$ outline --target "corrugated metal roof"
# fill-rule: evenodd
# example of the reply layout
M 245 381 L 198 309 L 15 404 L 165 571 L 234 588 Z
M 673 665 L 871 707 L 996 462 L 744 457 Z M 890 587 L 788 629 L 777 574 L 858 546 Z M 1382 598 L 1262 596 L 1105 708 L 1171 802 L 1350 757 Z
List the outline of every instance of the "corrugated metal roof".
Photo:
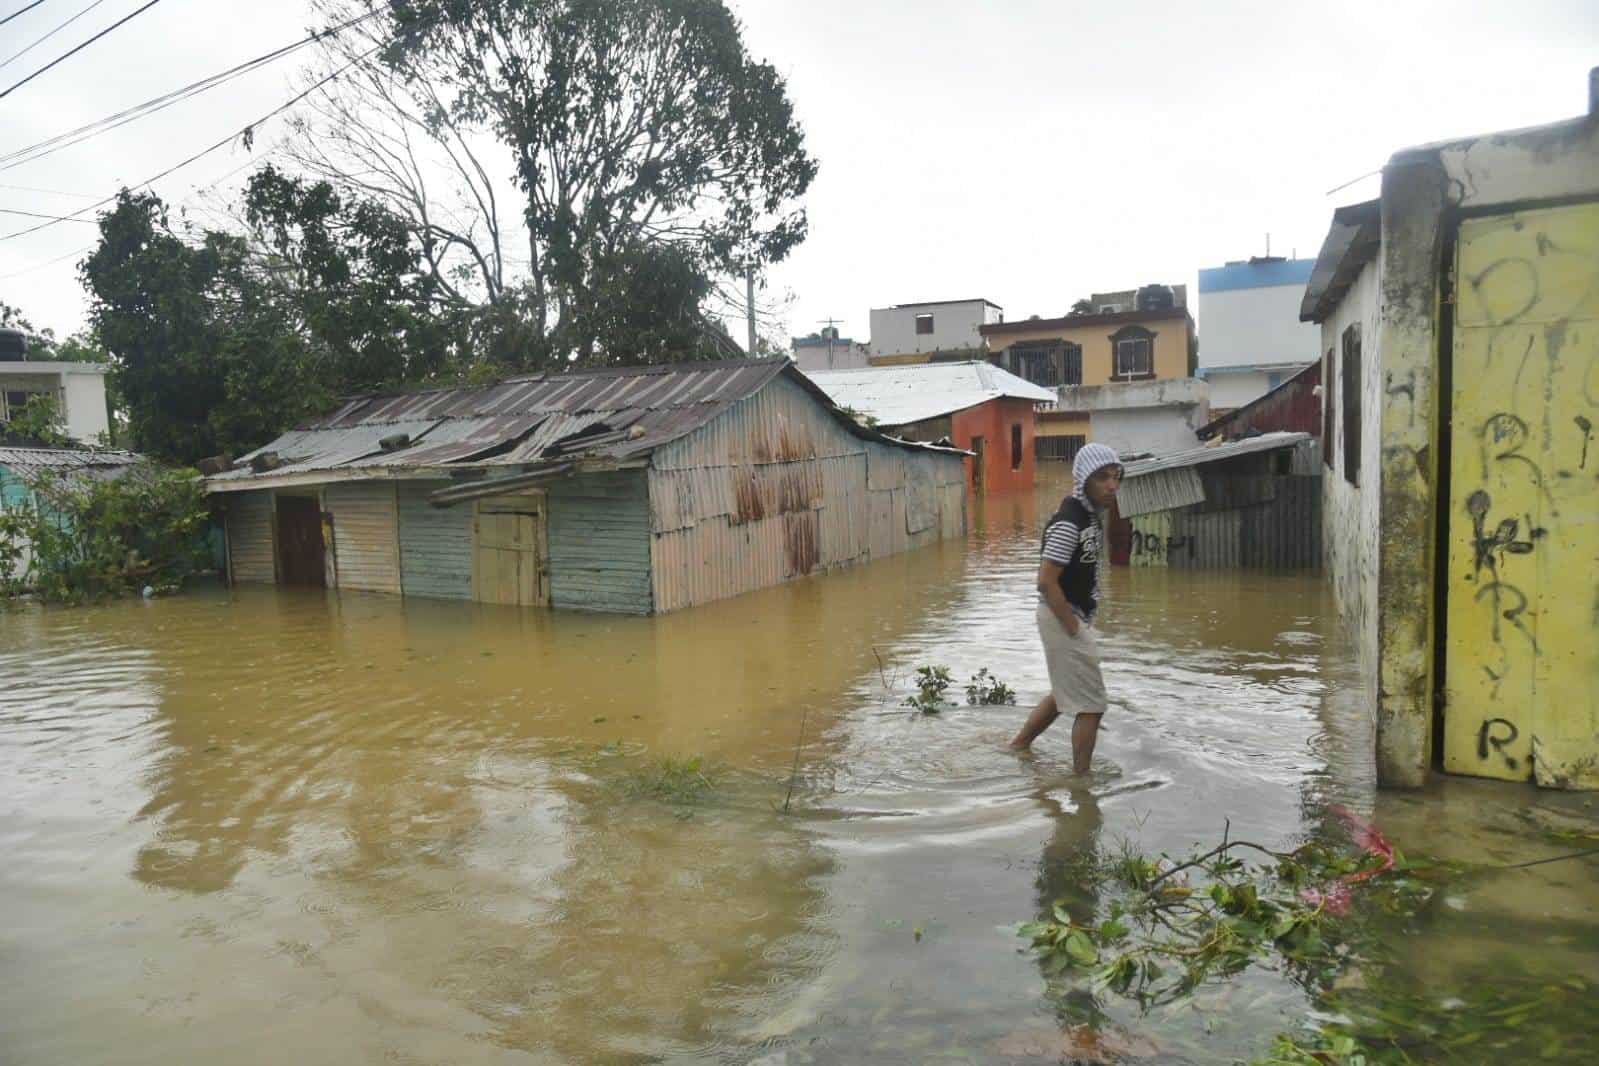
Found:
M 20 476 L 27 477 L 47 470 L 66 471 L 78 471 L 95 475 L 112 475 L 127 468 L 149 462 L 146 457 L 133 452 L 113 450 L 59 449 L 0 447 L 0 466 L 8 468 Z
M 390 471 L 467 462 L 514 466 L 570 457 L 621 460 L 643 455 L 704 425 L 733 404 L 754 395 L 778 375 L 787 373 L 855 435 L 887 442 L 881 433 L 858 425 L 836 410 L 825 394 L 784 359 L 708 361 L 525 377 L 487 385 L 354 397 L 240 459 L 238 468 L 207 480 L 215 488 L 246 486 L 263 479 L 337 469 L 382 476 Z M 248 467 L 252 457 L 277 452 L 284 465 L 258 473 Z M 384 452 L 378 441 L 403 432 L 412 438 L 409 447 Z M 904 447 L 927 447 L 895 441 Z
M 1300 321 L 1319 323 L 1329 316 L 1366 263 L 1375 257 L 1381 246 L 1381 200 L 1372 200 L 1336 209 L 1301 302 Z
M 1124 467 L 1123 492 L 1132 480 L 1161 471 L 1194 466 L 1204 463 L 1293 446 L 1311 438 L 1309 434 L 1300 432 L 1278 432 L 1218 445 L 1197 447 L 1128 463 Z
M 1124 480 L 1116 495 L 1117 510 L 1122 517 L 1130 518 L 1150 513 L 1173 509 L 1203 502 L 1206 498 L 1201 480 L 1193 467 L 1180 467 L 1152 472 L 1140 477 Z
M 990 363 L 975 361 L 952 363 L 932 363 L 847 370 L 810 372 L 807 376 L 837 404 L 876 419 L 882 426 L 901 426 L 954 413 L 997 398 L 1019 398 L 1041 403 L 1054 403 L 1056 394 Z

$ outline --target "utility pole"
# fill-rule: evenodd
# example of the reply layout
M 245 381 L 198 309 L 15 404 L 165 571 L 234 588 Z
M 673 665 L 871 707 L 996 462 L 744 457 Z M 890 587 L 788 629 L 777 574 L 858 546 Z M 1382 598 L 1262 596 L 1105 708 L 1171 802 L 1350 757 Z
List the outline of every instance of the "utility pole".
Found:
M 746 267 L 746 315 L 747 319 L 748 355 L 752 358 L 756 356 L 757 335 L 756 328 L 756 318 L 754 294 L 754 278 L 753 267 Z

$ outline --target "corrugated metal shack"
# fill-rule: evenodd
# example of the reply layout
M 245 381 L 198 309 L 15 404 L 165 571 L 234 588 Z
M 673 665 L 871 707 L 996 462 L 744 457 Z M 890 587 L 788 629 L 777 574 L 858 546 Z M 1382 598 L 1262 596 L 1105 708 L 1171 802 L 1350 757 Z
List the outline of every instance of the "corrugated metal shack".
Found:
M 72 479 L 110 480 L 120 478 L 150 461 L 146 457 L 131 452 L 107 449 L 0 447 L 0 511 L 28 503 L 33 495 L 30 484 L 39 477 L 47 474 Z M 16 564 L 17 575 L 25 572 L 30 563 L 30 543 L 16 545 L 22 553 Z
M 402 595 L 646 614 L 675 610 L 966 534 L 963 452 L 894 440 L 849 418 L 785 359 L 705 362 L 521 378 L 486 386 L 360 397 L 299 427 L 208 480 L 208 490 L 226 502 L 229 572 L 234 581 L 317 585 Z
M 1124 530 L 1126 559 L 1131 565 L 1199 568 L 1314 569 L 1320 568 L 1320 496 L 1318 451 L 1315 440 L 1305 433 L 1271 433 L 1225 444 L 1216 444 L 1129 463 L 1116 503 L 1117 515 L 1131 524 Z
M 1202 441 L 1217 438 L 1235 440 L 1270 432 L 1302 432 L 1320 438 L 1322 430 L 1322 407 L 1320 391 L 1322 376 L 1321 362 L 1310 364 L 1275 388 L 1249 403 L 1213 420 L 1195 432 Z

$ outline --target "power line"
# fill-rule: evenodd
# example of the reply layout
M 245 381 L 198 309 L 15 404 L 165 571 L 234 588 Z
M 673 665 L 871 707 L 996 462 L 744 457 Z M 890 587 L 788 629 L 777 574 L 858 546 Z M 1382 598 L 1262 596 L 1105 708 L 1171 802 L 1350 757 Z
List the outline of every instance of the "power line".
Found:
M 129 21 L 156 5 L 162 0 L 149 0 L 144 5 L 38 70 L 0 92 L 1 100 L 16 90 L 117 29 Z
M 93 250 L 97 245 L 91 244 L 50 260 L 29 266 L 9 274 L 0 275 L 0 281 L 4 281 L 37 271 Z
M 43 0 L 34 0 L 34 2 L 28 4 L 19 10 L 10 15 L 0 19 L 0 25 L 4 25 L 30 10 L 39 6 L 45 1 Z
M 106 0 L 94 0 L 91 4 L 51 30 L 20 51 L 0 62 L 0 70 L 40 45 L 82 17 L 103 4 Z
M 289 109 L 322 87 L 367 60 L 382 47 L 381 42 L 337 70 L 321 79 L 277 108 L 222 139 L 156 175 L 130 188 L 145 188 L 221 148 L 239 137 L 243 137 L 247 145 L 252 142 L 256 127 Z M 42 222 L 29 228 L 0 236 L 0 242 L 27 235 L 55 225 L 62 220 L 71 220 L 115 200 L 118 194 L 113 194 L 58 220 Z
M 92 199 L 97 198 L 95 194 L 76 193 L 46 188 L 0 183 L 0 188 L 9 190 L 84 199 Z
M 84 222 L 94 224 L 97 220 L 71 216 L 58 216 L 20 210 L 0 208 L 0 214 L 8 214 L 57 221 L 67 221 Z
M 193 97 L 284 57 L 327 36 L 339 33 L 376 15 L 376 10 L 334 27 L 323 30 L 222 71 L 119 112 L 39 142 L 0 155 L 0 170 L 7 170 L 45 157 Z

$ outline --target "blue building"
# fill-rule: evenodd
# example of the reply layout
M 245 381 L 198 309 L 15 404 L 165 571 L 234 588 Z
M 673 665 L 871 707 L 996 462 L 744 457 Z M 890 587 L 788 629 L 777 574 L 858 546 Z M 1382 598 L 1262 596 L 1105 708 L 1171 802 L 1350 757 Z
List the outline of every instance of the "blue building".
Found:
M 1299 309 L 1315 260 L 1265 256 L 1199 270 L 1199 376 L 1209 381 L 1212 412 L 1220 415 L 1254 401 L 1320 358 L 1320 332 L 1311 324 L 1299 322 Z

